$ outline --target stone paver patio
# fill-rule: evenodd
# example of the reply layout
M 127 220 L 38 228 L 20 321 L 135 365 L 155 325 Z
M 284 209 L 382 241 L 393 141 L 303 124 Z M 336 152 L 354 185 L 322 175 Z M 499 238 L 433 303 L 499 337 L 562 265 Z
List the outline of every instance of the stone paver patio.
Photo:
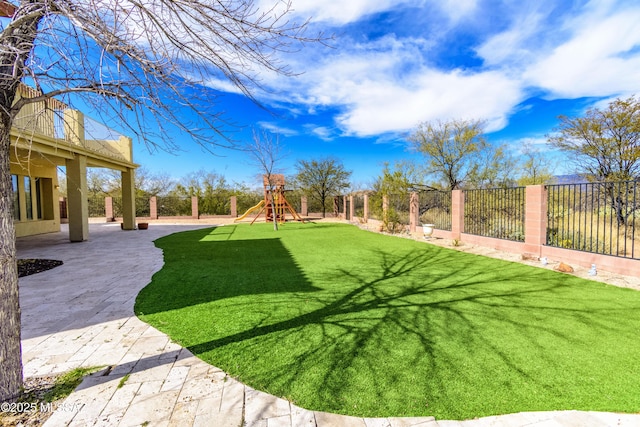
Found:
M 187 350 L 171 342 L 167 336 L 139 320 L 133 313 L 134 298 L 163 265 L 162 252 L 153 245 L 153 239 L 172 233 L 212 225 L 151 224 L 148 230 L 121 231 L 118 224 L 91 224 L 89 242 L 69 243 L 66 227 L 59 233 L 17 239 L 18 257 L 23 258 L 43 258 L 63 260 L 64 266 L 20 279 L 23 359 L 25 377 L 64 372 L 77 367 L 106 366 L 102 370 L 86 378 L 49 419 L 44 426 L 143 426 L 288 427 L 292 426 L 347 427 L 436 427 L 535 426 L 539 427 L 600 426 L 640 426 L 640 415 L 569 411 L 512 414 L 466 421 L 450 421 L 419 418 L 364 419 L 310 411 L 298 407 L 285 400 L 257 391 L 231 378 L 219 369 L 196 358 Z

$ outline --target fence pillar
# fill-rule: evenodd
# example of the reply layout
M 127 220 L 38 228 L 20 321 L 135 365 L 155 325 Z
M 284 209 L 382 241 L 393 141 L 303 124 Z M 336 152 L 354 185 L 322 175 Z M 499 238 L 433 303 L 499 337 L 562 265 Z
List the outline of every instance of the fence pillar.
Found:
M 464 192 L 461 190 L 452 190 L 451 197 L 452 197 L 451 210 L 452 220 L 451 227 L 452 239 L 460 240 L 461 235 L 464 231 Z
M 156 196 L 152 196 L 149 201 L 150 205 L 150 218 L 153 219 L 158 219 L 157 199 L 157 197 Z
M 409 209 L 410 207 L 409 218 L 409 231 L 412 233 L 416 233 L 417 225 L 419 221 L 419 197 L 417 192 L 412 192 L 410 195 L 410 204 Z
M 301 196 L 301 213 L 299 213 L 303 216 L 308 216 L 308 203 L 307 196 Z
M 343 199 L 343 208 L 344 218 L 346 221 L 348 215 L 347 208 L 347 204 L 348 196 L 344 196 Z
M 113 210 L 113 198 L 108 196 L 106 197 L 105 198 L 105 210 L 106 222 L 111 222 L 115 221 Z
M 389 202 L 389 197 L 385 194 L 382 198 L 382 220 L 385 225 L 385 227 L 388 222 Z
M 363 205 L 364 203 L 363 212 L 363 220 L 366 224 L 368 222 L 369 214 L 369 199 L 368 194 L 364 194 L 363 200 L 364 198 Z
M 334 207 L 333 209 L 334 213 L 334 217 L 336 217 L 337 219 L 339 212 L 339 198 L 340 197 L 336 196 L 334 198 Z
M 59 198 L 60 210 L 60 218 L 63 219 L 68 219 L 67 208 L 67 200 L 65 197 L 61 197 Z
M 540 257 L 542 253 L 542 247 L 546 244 L 547 222 L 547 191 L 545 185 L 533 185 L 526 187 L 525 194 L 526 207 L 525 208 L 525 242 L 524 251 L 528 254 L 534 255 Z
M 350 196 L 349 197 L 349 219 L 352 220 L 354 219 L 354 215 L 355 211 L 354 206 L 354 196 L 352 195 Z
M 231 217 L 237 217 L 237 197 L 235 196 L 231 196 L 230 199 L 230 213 Z
M 192 196 L 191 198 L 192 214 L 192 218 L 195 219 L 199 219 L 198 202 L 198 197 L 196 196 Z

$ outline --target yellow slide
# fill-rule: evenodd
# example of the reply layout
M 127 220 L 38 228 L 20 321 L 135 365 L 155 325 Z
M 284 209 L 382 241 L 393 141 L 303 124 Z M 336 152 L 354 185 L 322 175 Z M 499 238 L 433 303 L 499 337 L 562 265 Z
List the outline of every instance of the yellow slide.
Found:
M 241 216 L 235 219 L 235 221 L 239 221 L 242 220 L 251 213 L 261 208 L 264 204 L 264 200 L 261 200 L 258 204 L 250 208 Z

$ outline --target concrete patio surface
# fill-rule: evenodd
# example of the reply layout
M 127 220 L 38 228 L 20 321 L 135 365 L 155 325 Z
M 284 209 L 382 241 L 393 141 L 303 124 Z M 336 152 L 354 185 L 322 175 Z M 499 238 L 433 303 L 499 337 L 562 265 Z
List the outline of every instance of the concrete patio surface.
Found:
M 194 225 L 151 223 L 148 230 L 122 231 L 116 222 L 90 225 L 90 241 L 70 244 L 64 225 L 63 232 L 17 239 L 18 258 L 42 258 L 62 260 L 64 264 L 56 269 L 20 278 L 24 377 L 61 373 L 77 367 L 104 366 L 100 371 L 87 377 L 48 420 L 44 426 L 138 426 L 291 427 L 295 426 L 342 427 L 437 427 L 534 426 L 538 427 L 613 426 L 640 426 L 640 415 L 570 411 L 509 414 L 466 421 L 436 420 L 432 418 L 399 418 L 365 419 L 304 410 L 287 401 L 253 389 L 233 379 L 219 369 L 204 362 L 174 343 L 164 334 L 139 320 L 133 313 L 135 297 L 163 265 L 162 252 L 153 245 L 153 240 L 171 233 L 210 226 L 203 224 Z

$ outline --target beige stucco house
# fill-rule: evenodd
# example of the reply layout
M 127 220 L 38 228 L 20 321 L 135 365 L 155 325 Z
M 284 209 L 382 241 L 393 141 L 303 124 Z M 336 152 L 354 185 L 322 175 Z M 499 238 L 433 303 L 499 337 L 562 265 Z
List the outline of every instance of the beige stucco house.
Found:
M 60 231 L 60 222 L 58 168 L 64 166 L 66 170 L 67 188 L 67 206 L 69 225 L 69 237 L 71 241 L 82 241 L 88 239 L 87 167 L 101 167 L 121 171 L 123 198 L 122 204 L 124 229 L 135 229 L 135 206 L 134 173 L 137 166 L 133 161 L 132 142 L 130 138 L 119 135 L 115 138 L 99 139 L 100 134 L 112 136 L 114 132 L 104 132 L 108 127 L 86 118 L 82 112 L 68 108 L 65 104 L 54 99 L 40 102 L 29 104 L 23 108 L 15 120 L 11 133 L 11 147 L 10 168 L 13 182 L 14 198 L 14 221 L 17 237 Z M 37 96 L 38 92 L 26 86 L 21 86 L 19 96 Z

